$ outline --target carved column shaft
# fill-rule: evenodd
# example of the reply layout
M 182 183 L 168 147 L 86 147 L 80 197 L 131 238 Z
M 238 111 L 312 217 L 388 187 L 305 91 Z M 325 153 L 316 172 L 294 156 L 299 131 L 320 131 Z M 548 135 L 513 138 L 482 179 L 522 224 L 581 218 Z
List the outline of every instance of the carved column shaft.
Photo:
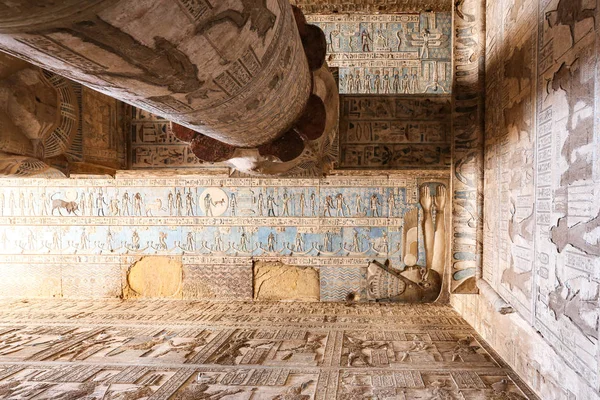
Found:
M 485 0 L 456 0 L 454 11 L 454 82 L 452 94 L 453 115 L 452 130 L 453 137 L 452 150 L 453 167 L 452 172 L 453 200 L 452 247 L 452 293 L 477 293 L 475 277 L 481 267 L 483 224 L 482 216 L 483 210 L 483 155 L 484 133 L 484 102 L 485 80 L 484 75 L 485 43 Z
M 311 88 L 311 75 L 291 7 L 286 0 L 158 0 L 150 1 L 116 0 L 99 0 L 84 2 L 68 0 L 49 4 L 34 2 L 9 3 L 0 1 L 0 49 L 107 94 L 190 128 L 212 138 L 236 147 L 254 147 L 271 142 L 281 136 L 299 119 L 307 104 Z

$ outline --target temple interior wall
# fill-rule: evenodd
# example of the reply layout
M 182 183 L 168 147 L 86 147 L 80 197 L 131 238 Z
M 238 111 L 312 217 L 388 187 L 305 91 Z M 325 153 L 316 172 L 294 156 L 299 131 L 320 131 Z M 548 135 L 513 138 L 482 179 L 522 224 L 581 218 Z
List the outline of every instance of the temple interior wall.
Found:
M 486 119 L 483 264 L 482 276 L 518 313 L 508 316 L 499 315 L 481 296 L 452 296 L 452 304 L 544 399 L 596 399 L 599 385 L 598 344 L 600 247 L 598 241 L 600 228 L 600 174 L 598 123 L 598 29 L 598 9 L 595 1 L 523 0 L 506 2 L 488 2 L 486 34 Z

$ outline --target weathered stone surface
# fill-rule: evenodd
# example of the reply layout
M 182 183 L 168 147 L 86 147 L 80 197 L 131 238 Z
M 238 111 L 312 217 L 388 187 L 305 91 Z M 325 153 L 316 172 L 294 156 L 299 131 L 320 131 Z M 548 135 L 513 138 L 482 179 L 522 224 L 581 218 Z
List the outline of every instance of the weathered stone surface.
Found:
M 263 262 L 259 261 L 254 263 L 254 299 L 270 301 L 276 300 L 293 301 L 319 301 L 320 291 L 319 271 L 310 267 L 301 267 L 288 265 L 278 262 Z
M 169 257 L 159 256 L 147 256 L 142 258 L 131 266 L 127 273 L 127 286 L 124 292 L 124 298 L 131 298 L 142 297 L 145 298 L 180 298 L 182 289 L 182 262 Z
M 306 57 L 288 0 L 264 1 L 221 1 L 214 3 L 159 0 L 151 2 L 122 1 L 97 1 L 83 8 L 71 2 L 59 7 L 41 8 L 31 4 L 7 9 L 0 14 L 0 48 L 119 99 L 165 117 L 225 143 L 242 147 L 256 146 L 275 139 L 290 126 L 301 113 L 310 92 L 311 80 Z
M 74 399 L 151 400 L 249 400 L 450 399 L 538 400 L 535 396 L 474 331 L 447 305 L 346 304 L 324 303 L 252 303 L 236 302 L 218 303 L 178 301 L 82 301 L 62 300 L 0 301 L 0 398 Z M 596 397 L 577 397 L 586 400 L 596 400 Z

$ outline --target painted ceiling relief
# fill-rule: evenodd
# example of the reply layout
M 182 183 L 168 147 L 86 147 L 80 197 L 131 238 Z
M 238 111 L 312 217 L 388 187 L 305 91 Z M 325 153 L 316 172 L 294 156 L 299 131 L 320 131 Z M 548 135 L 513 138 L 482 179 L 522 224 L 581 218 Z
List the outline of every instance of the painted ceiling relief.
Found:
M 439 11 L 450 11 L 452 7 L 452 2 L 448 0 L 290 0 L 291 3 L 301 8 L 305 13 L 316 14 L 359 13 L 357 14 L 380 13 L 400 13 L 413 12 L 416 10 Z
M 533 400 L 537 398 L 460 316 L 447 305 L 358 304 L 351 308 L 339 303 L 217 303 L 178 301 L 144 301 L 130 302 L 71 300 L 33 300 L 28 302 L 0 302 L 0 339 L 4 344 L 0 351 L 0 396 L 7 398 L 118 400 L 272 400 L 432 399 L 456 399 Z
M 330 66 L 339 68 L 339 86 L 341 94 L 445 94 L 451 91 L 452 74 L 451 69 L 452 24 L 451 13 L 440 12 L 436 13 L 421 13 L 386 15 L 364 15 L 356 14 L 334 15 L 309 15 L 307 19 L 322 29 L 325 33 L 327 41 L 327 59 Z
M 289 265 L 314 267 L 320 270 L 320 299 L 331 301 L 343 301 L 349 292 L 364 300 L 434 301 L 440 293 L 445 276 L 447 255 L 447 172 L 430 172 L 389 176 L 341 176 L 319 179 L 270 180 L 219 178 L 124 178 L 112 180 L 89 179 L 57 180 L 43 186 L 37 181 L 6 181 L 0 192 L 0 253 L 4 256 L 0 268 L 5 279 L 2 288 L 3 293 L 34 294 L 52 289 L 52 283 L 44 281 L 44 263 L 50 271 L 54 265 L 67 273 L 72 262 L 81 257 L 87 260 L 85 268 L 79 268 L 81 274 L 93 272 L 95 283 L 66 279 L 80 287 L 72 293 L 69 285 L 62 285 L 68 290 L 59 295 L 68 297 L 91 290 L 92 296 L 109 297 L 121 291 L 121 267 L 146 256 L 183 257 L 184 277 L 182 296 L 193 298 L 207 293 L 193 288 L 207 272 L 204 266 L 230 266 L 221 282 L 215 282 L 215 293 L 222 293 L 221 287 L 237 288 L 225 296 L 242 299 L 252 292 L 252 261 L 279 261 Z M 392 267 L 387 270 L 366 269 L 373 258 L 382 264 L 388 259 Z M 368 283 L 377 280 L 379 289 L 367 293 Z M 17 282 L 26 275 L 28 283 L 24 287 Z M 393 292 L 382 288 L 387 285 L 395 285 Z M 34 257 L 38 262 L 23 261 Z
M 341 97 L 341 108 L 339 142 L 340 151 L 338 167 L 342 169 L 403 169 L 418 168 L 425 165 L 429 168 L 450 169 L 450 135 L 451 117 L 450 98 L 446 96 L 442 97 L 414 96 L 356 96 L 346 95 Z

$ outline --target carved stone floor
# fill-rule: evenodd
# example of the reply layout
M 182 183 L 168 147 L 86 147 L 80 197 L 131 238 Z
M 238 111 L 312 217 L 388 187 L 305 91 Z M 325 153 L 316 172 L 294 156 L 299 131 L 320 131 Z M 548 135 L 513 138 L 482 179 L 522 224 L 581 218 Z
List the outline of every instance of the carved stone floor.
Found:
M 489 399 L 537 399 L 502 361 L 450 307 L 443 305 L 362 304 L 350 306 L 338 303 L 219 303 L 172 301 L 96 301 L 46 300 L 18 301 L 0 300 L 0 399 L 95 399 L 99 400 L 162 399 L 252 400 L 365 399 L 391 400 L 426 399 L 478 400 Z

